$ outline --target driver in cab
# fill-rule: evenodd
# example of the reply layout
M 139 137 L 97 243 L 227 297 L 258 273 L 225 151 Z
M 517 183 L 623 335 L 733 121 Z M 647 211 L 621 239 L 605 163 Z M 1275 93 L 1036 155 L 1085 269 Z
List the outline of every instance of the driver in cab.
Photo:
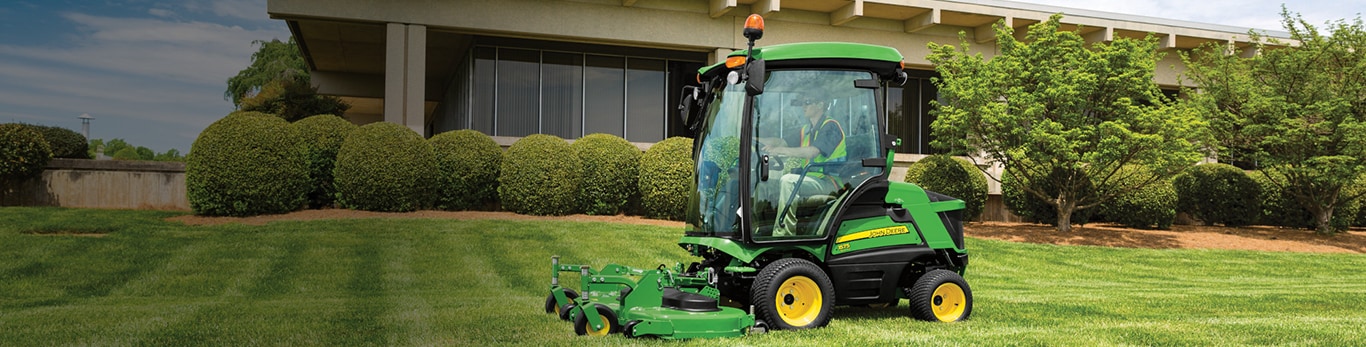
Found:
M 839 189 L 840 185 L 835 176 L 826 174 L 822 166 L 808 167 L 814 164 L 844 161 L 846 156 L 845 132 L 839 122 L 827 116 L 828 100 L 820 96 L 808 94 L 794 100 L 795 105 L 803 107 L 807 121 L 799 132 L 791 132 L 784 138 L 760 138 L 760 150 L 771 155 L 801 159 L 801 166 L 794 168 L 782 176 L 778 198 L 778 208 L 781 212 L 773 230 L 773 236 L 789 236 L 795 234 L 793 230 L 796 223 L 795 206 L 789 206 L 794 198 L 816 195 L 832 194 Z

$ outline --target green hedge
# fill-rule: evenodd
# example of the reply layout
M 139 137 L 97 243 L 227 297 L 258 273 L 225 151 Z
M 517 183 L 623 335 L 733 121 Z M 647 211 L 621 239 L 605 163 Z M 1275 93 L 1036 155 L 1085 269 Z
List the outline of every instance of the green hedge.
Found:
M 51 148 L 39 131 L 28 125 L 8 123 L 10 124 L 0 124 L 0 182 L 25 179 L 35 177 L 40 174 L 52 157 Z M 0 186 L 0 193 L 5 190 L 5 186 Z
M 1038 223 L 1043 223 L 1056 226 L 1057 222 L 1057 208 L 1031 194 L 1016 187 L 1015 182 L 1022 178 L 1015 178 L 1008 169 L 1002 174 L 1002 197 L 1004 205 L 1014 213 L 1028 220 Z M 1068 174 L 1064 169 L 1053 170 L 1050 176 L 1053 180 L 1044 179 L 1037 189 L 1041 189 L 1047 194 L 1054 194 L 1058 191 L 1055 184 L 1047 183 L 1055 181 Z M 1074 210 L 1070 219 L 1072 223 L 1082 225 L 1089 222 L 1096 209 Z M 1091 192 L 1093 188 L 1089 183 L 1083 189 L 1083 194 Z M 1033 179 L 1023 177 L 1024 184 L 1028 184 Z
M 641 156 L 639 187 L 641 195 L 643 211 L 646 217 L 673 220 L 683 220 L 695 170 L 695 164 L 691 156 L 693 139 L 681 137 L 671 137 L 654 145 Z
M 209 125 L 193 143 L 186 164 L 187 197 L 195 214 L 217 216 L 244 216 L 291 212 L 304 206 L 309 186 L 308 170 L 300 143 L 301 139 L 298 129 L 281 119 L 272 115 L 253 112 L 235 112 Z
M 441 133 L 429 139 L 436 153 L 438 170 L 436 207 L 446 210 L 459 210 L 484 209 L 497 202 L 498 180 L 503 150 L 492 138 L 476 130 L 465 129 Z
M 583 164 L 566 141 L 553 135 L 535 134 L 523 138 L 514 143 L 504 154 L 500 168 L 499 184 L 497 189 L 503 208 L 514 213 L 537 215 L 566 215 L 576 213 L 580 205 L 578 197 Z
M 436 158 L 432 146 L 421 136 L 405 126 L 387 122 L 378 122 L 362 126 L 348 134 L 339 149 L 333 175 L 337 191 L 337 202 L 344 207 L 361 210 L 387 212 L 406 212 L 430 207 L 435 197 Z
M 63 127 L 29 125 L 39 132 L 40 132 L 51 149 L 53 158 L 91 159 L 88 150 L 89 145 L 86 138 L 78 132 Z
M 1302 205 L 1287 190 L 1295 187 L 1280 187 L 1274 184 L 1261 172 L 1252 172 L 1248 175 L 1258 183 L 1262 191 L 1261 198 L 1262 210 L 1260 214 L 1260 224 L 1293 228 L 1314 229 L 1315 219 L 1312 213 Z M 1351 225 L 1355 223 L 1363 203 L 1361 198 L 1353 202 L 1336 208 L 1329 225 L 1338 230 L 1345 230 Z M 1360 189 L 1366 189 L 1366 174 L 1356 184 L 1344 190 L 1343 194 L 1355 194 Z M 1274 175 L 1275 169 L 1265 169 Z
M 337 154 L 348 133 L 358 128 L 355 124 L 335 115 L 326 114 L 307 117 L 292 124 L 300 129 L 303 140 L 302 145 L 309 169 L 311 184 L 310 191 L 307 195 L 309 208 L 329 207 L 334 205 L 336 192 L 333 175 Z
M 970 221 L 978 220 L 983 212 L 988 194 L 988 182 L 984 174 L 974 165 L 969 161 L 947 155 L 934 155 L 922 159 L 908 166 L 904 181 L 916 184 L 925 189 L 948 195 L 962 200 L 967 204 L 963 214 L 963 220 Z
M 1196 219 L 1203 221 L 1206 225 L 1223 224 L 1227 226 L 1242 226 L 1256 223 L 1261 209 L 1261 186 L 1243 170 L 1228 164 L 1213 163 L 1193 166 L 1172 179 L 1178 198 L 1178 212 L 1184 212 Z
M 1160 179 L 1143 187 L 1116 196 L 1100 205 L 1099 213 L 1104 220 L 1117 223 L 1134 228 L 1146 228 L 1169 229 L 1175 218 L 1178 199 L 1176 191 L 1170 181 Z M 1152 173 L 1148 168 L 1137 165 L 1129 165 L 1122 168 L 1116 175 L 1116 184 L 1120 186 L 1131 186 L 1152 178 Z
M 637 196 L 640 160 L 643 151 L 623 138 L 612 135 L 598 133 L 589 135 L 575 141 L 571 146 L 578 155 L 583 167 L 580 197 L 583 212 L 592 215 L 615 215 L 622 212 L 633 196 Z

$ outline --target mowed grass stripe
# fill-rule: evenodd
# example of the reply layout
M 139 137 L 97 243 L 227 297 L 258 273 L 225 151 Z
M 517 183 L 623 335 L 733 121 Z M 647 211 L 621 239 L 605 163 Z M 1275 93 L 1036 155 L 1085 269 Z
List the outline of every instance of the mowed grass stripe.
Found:
M 669 342 L 612 337 L 594 340 L 574 336 L 572 326 L 540 311 L 550 277 L 549 256 L 561 254 L 563 262 L 600 268 L 610 262 L 645 268 L 696 260 L 676 245 L 680 229 L 600 223 L 391 219 L 279 222 L 261 226 L 192 227 L 161 221 L 167 214 L 136 211 L 0 208 L 0 275 L 0 342 L 16 345 L 536 345 L 667 345 L 671 346 L 776 345 L 1364 345 L 1361 326 L 1366 322 L 1366 274 L 1362 255 L 1189 250 L 1157 250 L 1039 245 L 968 239 L 973 256 L 967 276 L 976 297 L 973 319 L 953 325 L 910 320 L 906 302 L 889 309 L 837 307 L 834 320 L 826 329 L 773 333 L 734 339 Z M 80 228 L 74 220 L 111 221 L 113 231 L 105 238 L 29 235 L 24 231 Z M 564 284 L 577 288 L 577 276 L 567 272 Z

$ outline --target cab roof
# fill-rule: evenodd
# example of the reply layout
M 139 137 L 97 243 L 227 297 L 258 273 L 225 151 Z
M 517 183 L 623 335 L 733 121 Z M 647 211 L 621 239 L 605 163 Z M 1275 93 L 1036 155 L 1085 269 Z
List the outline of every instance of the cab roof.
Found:
M 763 59 L 768 67 L 773 68 L 795 67 L 852 68 L 863 68 L 872 70 L 880 74 L 890 74 L 899 69 L 904 58 L 900 52 L 894 48 L 883 46 L 843 42 L 806 42 L 775 45 L 754 48 L 753 59 Z M 701 68 L 698 72 L 703 75 L 715 75 L 727 70 L 724 61 L 716 64 Z M 745 56 L 748 50 L 736 50 L 727 57 Z

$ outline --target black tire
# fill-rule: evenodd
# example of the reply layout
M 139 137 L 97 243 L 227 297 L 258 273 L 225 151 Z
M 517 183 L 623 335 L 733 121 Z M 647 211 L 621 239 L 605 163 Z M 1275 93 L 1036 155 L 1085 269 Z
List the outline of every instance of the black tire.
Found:
M 635 338 L 640 337 L 635 335 L 634 331 L 634 327 L 638 325 L 642 321 L 638 320 L 632 320 L 624 325 L 621 331 L 625 337 L 630 338 Z
M 557 310 L 560 305 L 557 305 L 553 292 L 547 295 L 544 306 L 544 309 L 547 314 L 556 314 L 567 320 L 568 316 L 563 314 Z M 578 293 L 572 289 L 564 288 L 565 296 L 570 300 L 578 299 Z
M 829 322 L 835 297 L 833 286 L 829 278 L 823 270 L 816 265 L 803 259 L 789 258 L 776 261 L 764 267 L 757 276 L 751 289 L 751 302 L 755 305 L 757 318 L 766 322 L 777 330 L 791 330 L 823 327 Z
M 605 305 L 601 304 L 594 305 L 598 314 L 606 323 L 603 330 L 594 330 L 589 324 L 587 316 L 582 311 L 575 315 L 574 320 L 575 331 L 577 335 L 605 336 L 616 333 L 621 332 L 621 326 L 615 313 Z
M 957 273 L 943 269 L 930 271 L 917 279 L 913 286 L 905 291 L 909 301 L 912 315 L 917 319 L 928 321 L 955 322 L 968 319 L 972 311 L 972 295 L 971 290 L 966 281 Z
M 578 305 L 574 303 L 570 303 L 561 306 L 559 310 L 559 319 L 568 321 L 572 319 L 571 313 L 574 313 L 574 309 Z

